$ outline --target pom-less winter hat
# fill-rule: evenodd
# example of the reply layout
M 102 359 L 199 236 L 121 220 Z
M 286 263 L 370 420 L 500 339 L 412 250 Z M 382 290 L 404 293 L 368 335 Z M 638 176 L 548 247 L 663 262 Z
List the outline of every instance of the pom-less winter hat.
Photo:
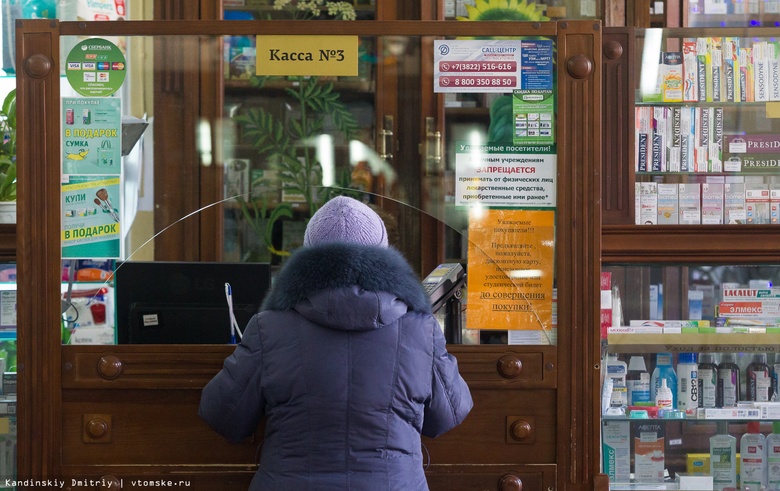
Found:
M 314 245 L 332 242 L 344 242 L 385 247 L 389 244 L 385 226 L 379 215 L 366 205 L 355 199 L 343 196 L 338 196 L 325 203 L 313 216 L 306 227 L 304 238 L 304 245 Z

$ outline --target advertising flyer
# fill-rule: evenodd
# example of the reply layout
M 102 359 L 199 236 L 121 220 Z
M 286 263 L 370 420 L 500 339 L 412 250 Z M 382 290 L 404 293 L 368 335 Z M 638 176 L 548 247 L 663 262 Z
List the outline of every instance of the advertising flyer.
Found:
M 516 90 L 513 94 L 513 112 L 515 128 L 514 129 L 513 144 L 518 145 L 549 144 L 555 143 L 554 123 L 555 107 L 554 90 L 545 90 L 534 89 L 530 90 Z
M 114 259 L 119 258 L 121 230 L 119 204 L 120 176 L 69 176 L 62 184 L 61 205 L 63 214 L 62 223 L 62 258 Z
M 467 295 L 469 329 L 519 330 L 540 331 L 542 339 L 552 331 L 555 221 L 554 211 L 538 211 L 495 209 L 485 209 L 474 207 L 469 212 L 468 278 L 469 286 Z
M 553 90 L 553 62 L 554 56 L 553 41 L 545 39 L 519 39 L 517 40 L 435 40 L 434 45 L 434 92 L 459 92 L 463 93 L 492 92 L 509 92 L 516 89 L 523 90 Z
M 62 162 L 62 173 L 67 174 L 88 175 L 92 174 L 107 175 L 119 175 L 121 167 L 121 99 L 112 98 L 62 98 L 62 143 L 63 147 Z
M 126 65 L 125 58 L 120 48 L 110 41 L 99 38 L 89 38 L 77 44 L 69 51 L 66 61 L 66 77 L 71 87 L 79 94 L 86 97 L 105 97 L 114 94 L 122 85 L 126 76 Z
M 456 142 L 456 205 L 470 205 L 478 203 L 487 206 L 497 206 L 527 208 L 548 208 L 556 206 L 556 177 L 557 158 L 555 145 L 522 146 L 504 145 L 473 145 L 463 142 Z

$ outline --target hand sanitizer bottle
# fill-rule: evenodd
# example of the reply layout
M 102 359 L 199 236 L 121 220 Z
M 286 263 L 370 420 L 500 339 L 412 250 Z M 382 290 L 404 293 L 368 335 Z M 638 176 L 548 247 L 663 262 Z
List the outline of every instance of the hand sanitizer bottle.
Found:
M 740 472 L 742 489 L 748 488 L 757 491 L 766 487 L 767 483 L 767 460 L 766 443 L 764 435 L 760 433 L 760 421 L 747 421 L 748 432 L 742 435 L 740 442 L 740 451 L 741 467 Z
M 780 489 L 780 421 L 774 421 L 772 425 L 772 433 L 766 437 L 767 454 L 768 486 L 771 489 Z
M 736 478 L 736 438 L 728 433 L 728 421 L 719 421 L 717 425 L 718 429 L 718 433 L 710 438 L 710 473 L 713 478 L 713 489 L 716 491 L 723 491 L 724 488 L 736 488 L 737 483 Z

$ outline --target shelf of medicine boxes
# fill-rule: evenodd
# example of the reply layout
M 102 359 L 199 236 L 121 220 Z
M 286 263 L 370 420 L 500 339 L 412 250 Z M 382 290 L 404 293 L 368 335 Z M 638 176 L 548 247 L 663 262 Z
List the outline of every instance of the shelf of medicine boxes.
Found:
M 608 334 L 607 341 L 608 351 L 614 353 L 682 352 L 777 352 L 780 347 L 780 328 L 768 328 L 778 332 L 767 333 L 743 332 L 737 333 L 682 333 L 678 334 L 662 333 L 620 333 Z

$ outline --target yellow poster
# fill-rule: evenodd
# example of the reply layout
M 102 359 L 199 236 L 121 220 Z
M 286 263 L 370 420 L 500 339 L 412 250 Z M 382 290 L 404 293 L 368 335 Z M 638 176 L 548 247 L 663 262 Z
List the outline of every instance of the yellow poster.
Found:
M 256 40 L 256 75 L 291 76 L 358 76 L 358 36 L 318 36 L 296 35 L 257 35 Z
M 470 211 L 469 219 L 468 262 L 468 329 L 521 330 L 538 330 L 549 332 L 552 328 L 554 258 L 554 211 L 528 210 L 503 210 L 474 207 Z

